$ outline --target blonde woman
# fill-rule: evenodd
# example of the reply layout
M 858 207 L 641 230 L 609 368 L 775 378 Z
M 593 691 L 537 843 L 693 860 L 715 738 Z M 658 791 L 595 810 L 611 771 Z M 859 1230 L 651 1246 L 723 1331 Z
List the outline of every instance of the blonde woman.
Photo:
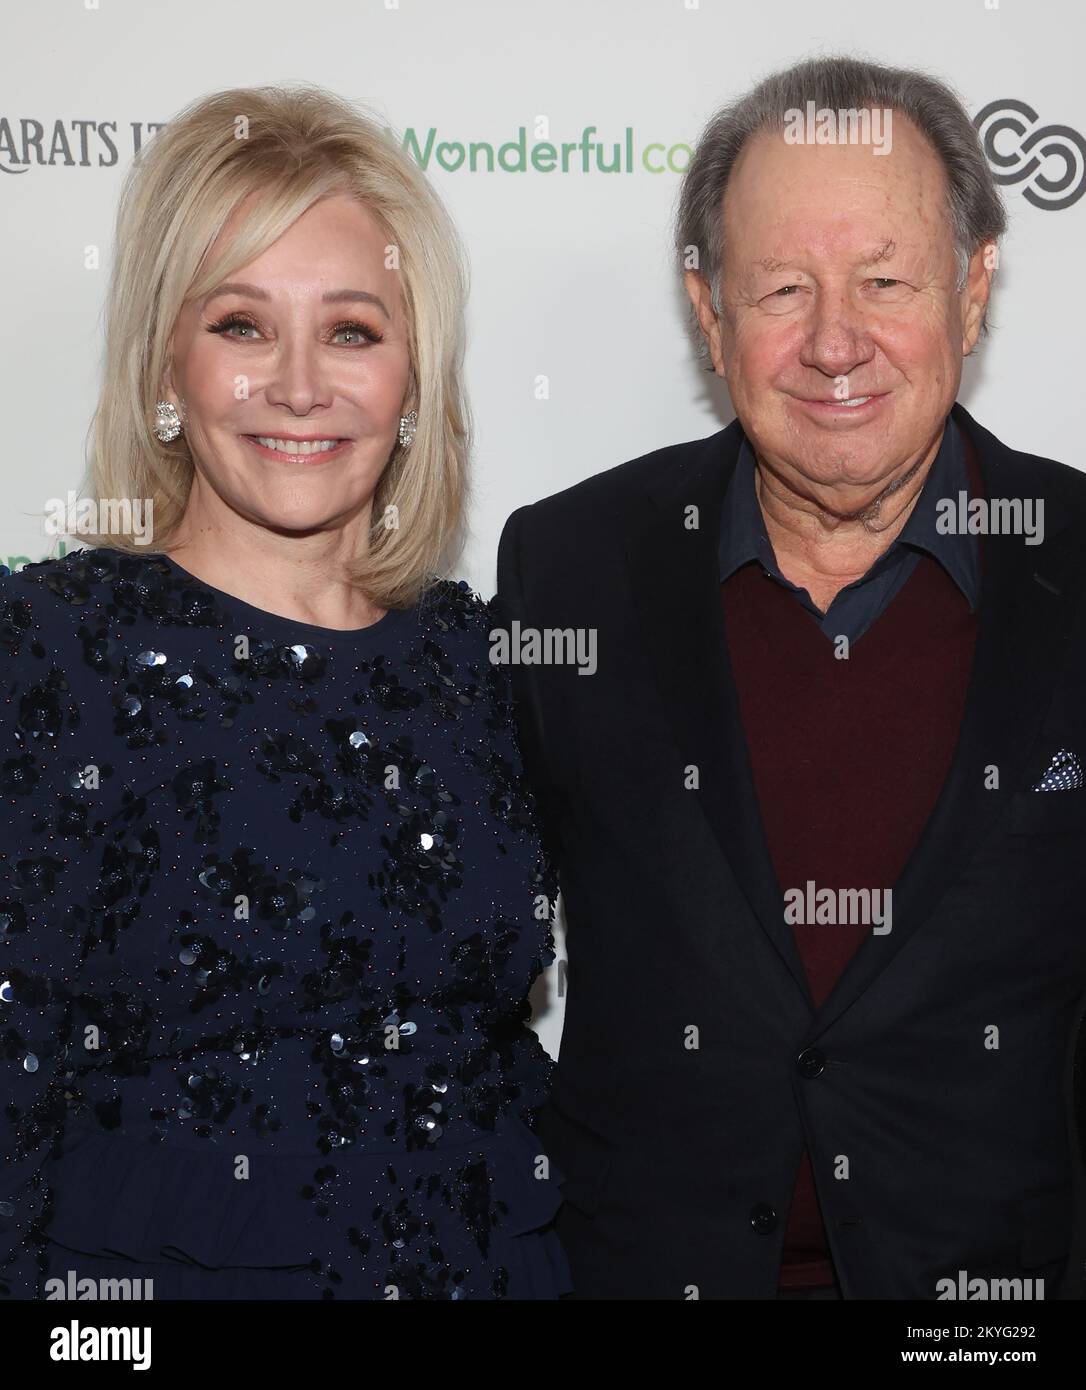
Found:
M 504 676 L 488 659 L 492 613 L 463 583 L 441 580 L 462 519 L 469 426 L 461 379 L 464 277 L 456 235 L 436 196 L 390 134 L 350 104 L 312 87 L 224 91 L 188 107 L 138 156 L 122 196 L 108 309 L 105 376 L 85 493 L 110 516 L 152 516 L 154 529 L 95 534 L 92 548 L 3 577 L 0 610 L 3 646 L 0 1012 L 4 1079 L 0 1283 L 10 1297 L 69 1296 L 80 1281 L 130 1277 L 158 1298 L 549 1299 L 569 1290 L 568 1267 L 551 1225 L 562 1179 L 531 1129 L 552 1065 L 528 1025 L 527 989 L 551 955 L 549 908 L 555 892 L 524 787 Z

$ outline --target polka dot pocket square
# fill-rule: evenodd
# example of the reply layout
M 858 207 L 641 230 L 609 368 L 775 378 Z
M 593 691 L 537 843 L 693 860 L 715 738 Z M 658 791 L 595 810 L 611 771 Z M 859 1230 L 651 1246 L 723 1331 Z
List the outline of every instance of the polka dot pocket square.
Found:
M 1069 750 L 1061 749 L 1054 755 L 1049 766 L 1041 778 L 1030 790 L 1035 791 L 1060 791 L 1080 789 L 1084 786 L 1083 767 L 1077 755 Z

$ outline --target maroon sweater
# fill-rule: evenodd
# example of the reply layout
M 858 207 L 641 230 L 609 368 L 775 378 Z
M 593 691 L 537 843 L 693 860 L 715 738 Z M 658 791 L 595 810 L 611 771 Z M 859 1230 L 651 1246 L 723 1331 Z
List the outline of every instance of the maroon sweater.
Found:
M 835 659 L 833 645 L 793 595 L 753 563 L 739 568 L 721 586 L 728 644 L 767 842 L 782 892 L 813 882 L 820 888 L 893 888 L 931 815 L 947 774 L 958 737 L 976 633 L 976 618 L 955 582 L 935 559 L 922 552 L 917 566 L 895 598 L 843 660 Z M 785 1236 L 780 1282 L 782 1287 L 832 1284 L 834 1275 L 807 1150 L 802 1154 Z M 871 926 L 795 924 L 793 928 L 816 1008 L 820 1007 Z M 966 441 L 973 486 L 980 493 L 978 469 Z

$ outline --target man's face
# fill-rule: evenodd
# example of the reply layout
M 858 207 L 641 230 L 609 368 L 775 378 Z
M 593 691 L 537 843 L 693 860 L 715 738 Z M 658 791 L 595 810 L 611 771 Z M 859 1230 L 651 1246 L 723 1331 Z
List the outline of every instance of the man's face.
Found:
M 702 277 L 688 272 L 687 283 L 719 374 L 725 376 L 741 424 L 766 466 L 839 515 L 858 510 L 932 450 L 959 387 L 962 359 L 977 339 L 990 279 L 981 250 L 973 257 L 967 289 L 956 291 L 958 269 L 945 200 L 945 178 L 939 158 L 912 124 L 894 112 L 891 153 L 876 156 L 871 145 L 789 145 L 780 132 L 759 134 L 745 147 L 728 182 L 724 219 L 723 316 L 717 321 Z M 865 398 L 866 403 L 848 407 L 843 398 Z

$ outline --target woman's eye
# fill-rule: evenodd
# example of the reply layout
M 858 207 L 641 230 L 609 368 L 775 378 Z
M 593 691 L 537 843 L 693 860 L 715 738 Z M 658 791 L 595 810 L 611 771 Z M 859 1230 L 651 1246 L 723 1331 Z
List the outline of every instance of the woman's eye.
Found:
M 357 347 L 382 342 L 382 334 L 359 322 L 350 321 L 335 325 L 330 332 L 331 341 L 338 346 Z M 263 337 L 257 326 L 248 318 L 233 314 L 208 327 L 210 332 L 233 338 L 239 341 L 254 341 Z
M 342 344 L 348 346 L 356 346 L 375 343 L 382 341 L 381 335 L 363 324 L 356 322 L 348 322 L 337 325 L 332 331 L 334 340 L 343 334 L 351 335 L 353 341 Z
M 790 292 L 798 289 L 800 287 L 796 284 L 791 284 L 780 288 L 778 291 L 773 293 L 777 296 L 787 296 Z
M 227 336 L 235 336 L 228 331 L 235 328 L 248 330 L 242 340 L 247 340 L 252 335 L 257 335 L 258 331 L 255 325 L 249 320 L 236 316 L 230 316 L 211 326 L 209 331 Z
M 884 277 L 876 277 L 872 282 L 876 287 L 881 288 L 896 285 L 901 282 L 895 279 Z

